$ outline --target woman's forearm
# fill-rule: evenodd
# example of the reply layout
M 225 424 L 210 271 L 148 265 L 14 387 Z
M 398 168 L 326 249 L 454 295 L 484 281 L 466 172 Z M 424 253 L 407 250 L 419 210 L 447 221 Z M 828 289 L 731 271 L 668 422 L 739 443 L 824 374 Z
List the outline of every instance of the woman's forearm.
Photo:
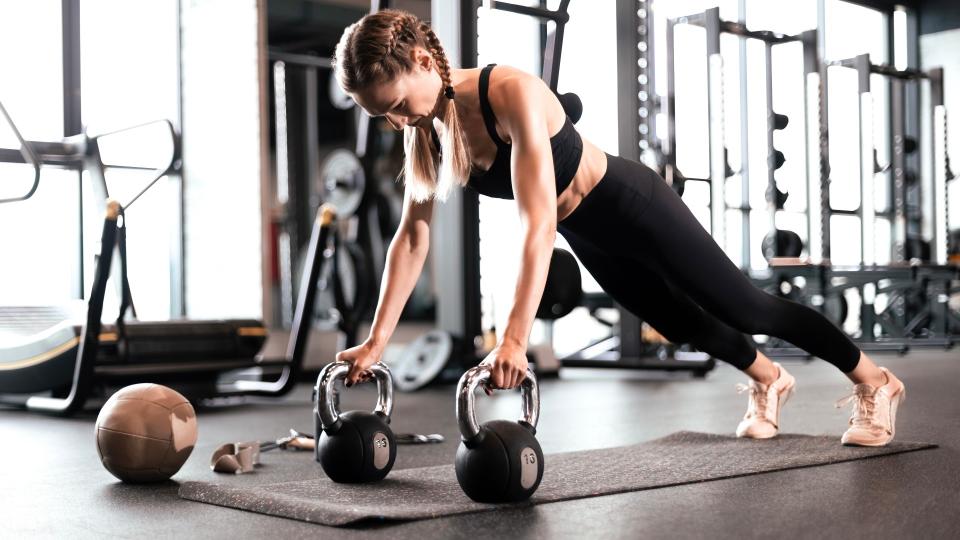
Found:
M 556 236 L 555 227 L 541 227 L 528 230 L 525 235 L 524 245 L 513 305 L 503 336 L 503 341 L 526 348 L 537 310 L 542 297 Z
M 394 237 L 388 249 L 386 263 L 380 289 L 380 295 L 369 338 L 376 346 L 384 346 L 396 327 L 403 309 L 417 282 L 429 249 L 429 242 L 416 243 L 412 241 L 410 234 L 400 231 Z

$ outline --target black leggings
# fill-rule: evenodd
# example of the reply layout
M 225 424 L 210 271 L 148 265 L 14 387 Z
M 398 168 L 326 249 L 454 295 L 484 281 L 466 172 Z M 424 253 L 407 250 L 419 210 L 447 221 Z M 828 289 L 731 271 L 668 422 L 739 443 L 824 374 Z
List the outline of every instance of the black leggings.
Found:
M 859 361 L 860 351 L 845 333 L 814 309 L 770 294 L 756 287 L 732 262 L 669 185 L 646 165 L 607 154 L 608 166 L 604 176 L 573 213 L 558 224 L 558 231 L 566 238 L 576 255 L 605 291 L 621 305 L 648 323 L 673 343 L 687 343 L 742 370 L 748 368 L 756 358 L 756 347 L 749 335 L 760 334 L 781 338 L 831 363 L 846 373 L 852 371 Z

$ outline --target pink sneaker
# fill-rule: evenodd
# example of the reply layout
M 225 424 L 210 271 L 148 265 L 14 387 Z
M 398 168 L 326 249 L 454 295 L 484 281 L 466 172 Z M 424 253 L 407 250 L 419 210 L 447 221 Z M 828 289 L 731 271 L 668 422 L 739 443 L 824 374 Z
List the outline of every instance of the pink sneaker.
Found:
M 886 375 L 887 383 L 878 388 L 868 384 L 858 384 L 853 387 L 853 393 L 837 402 L 835 406 L 839 408 L 850 402 L 854 402 L 853 413 L 849 420 L 849 427 L 842 437 L 841 444 L 855 446 L 884 446 L 894 439 L 897 409 L 905 398 L 905 385 L 886 368 L 879 368 Z
M 743 419 L 737 427 L 736 436 L 741 437 L 763 439 L 774 437 L 778 432 L 780 413 L 782 407 L 795 392 L 795 378 L 791 375 L 779 363 L 773 362 L 779 371 L 779 378 L 768 386 L 751 380 L 748 385 L 737 384 L 738 393 L 749 391 L 748 409 Z

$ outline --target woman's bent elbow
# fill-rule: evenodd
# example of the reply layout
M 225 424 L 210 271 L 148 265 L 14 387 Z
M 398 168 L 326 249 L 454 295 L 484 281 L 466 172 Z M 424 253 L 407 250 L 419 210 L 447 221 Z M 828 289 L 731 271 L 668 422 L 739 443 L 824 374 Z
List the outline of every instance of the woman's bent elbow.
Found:
M 417 255 L 425 256 L 429 249 L 429 233 L 417 232 L 413 233 L 399 229 L 391 244 L 391 249 L 397 248 L 401 249 L 405 252 Z

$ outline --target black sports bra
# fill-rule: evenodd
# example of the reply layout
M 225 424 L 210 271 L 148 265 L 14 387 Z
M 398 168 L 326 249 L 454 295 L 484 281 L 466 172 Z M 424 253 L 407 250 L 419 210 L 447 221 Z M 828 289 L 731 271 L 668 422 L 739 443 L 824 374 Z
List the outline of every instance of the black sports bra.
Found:
M 495 116 L 489 102 L 488 93 L 490 72 L 496 64 L 488 64 L 481 72 L 479 80 L 479 99 L 484 122 L 489 135 L 497 147 L 494 161 L 486 171 L 476 170 L 470 174 L 467 185 L 479 193 L 490 197 L 504 199 L 513 199 L 512 177 L 510 165 L 512 148 L 510 144 L 503 141 L 496 132 Z M 577 171 L 583 150 L 582 140 L 568 115 L 561 129 L 550 139 L 552 151 L 556 183 L 556 190 L 558 197 L 572 181 Z M 440 145 L 436 131 L 432 130 L 433 143 L 439 151 Z

